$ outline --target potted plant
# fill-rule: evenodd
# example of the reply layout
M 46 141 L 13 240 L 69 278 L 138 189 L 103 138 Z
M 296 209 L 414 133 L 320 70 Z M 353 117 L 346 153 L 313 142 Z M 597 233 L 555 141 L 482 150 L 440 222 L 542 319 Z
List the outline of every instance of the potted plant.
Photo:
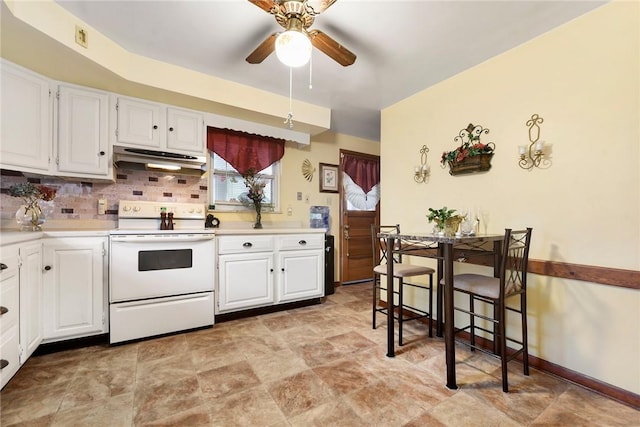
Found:
M 490 162 L 496 146 L 491 142 L 485 144 L 481 142 L 481 134 L 489 134 L 489 129 L 485 129 L 480 125 L 469 124 L 467 128 L 460 131 L 458 135 L 453 140 L 461 145 L 451 151 L 447 151 L 443 152 L 440 162 L 444 168 L 447 164 L 450 168 L 449 174 L 453 175 L 467 173 L 488 171 L 491 167 Z
M 429 212 L 427 215 L 428 222 L 435 222 L 439 233 L 446 235 L 453 235 L 456 233 L 459 226 L 464 217 L 456 214 L 456 209 L 449 209 L 445 206 L 440 209 L 429 208 Z

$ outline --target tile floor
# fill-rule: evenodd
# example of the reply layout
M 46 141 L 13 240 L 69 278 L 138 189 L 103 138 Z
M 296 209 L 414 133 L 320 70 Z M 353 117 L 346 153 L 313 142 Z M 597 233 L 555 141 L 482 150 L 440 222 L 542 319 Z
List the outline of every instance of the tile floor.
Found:
M 512 361 L 509 394 L 502 394 L 498 361 L 482 354 L 472 354 L 458 346 L 457 365 L 459 391 L 445 389 L 444 346 L 442 339 L 426 337 L 426 327 L 419 325 L 406 327 L 407 343 L 393 359 L 385 357 L 386 326 L 371 330 L 369 284 L 340 287 L 320 305 L 218 324 L 208 329 L 118 346 L 97 346 L 31 358 L 0 394 L 1 404 L 0 425 L 49 426 L 305 426 L 623 426 L 640 425 L 640 412 L 619 403 L 535 370 L 527 377 L 521 376 L 521 365 Z

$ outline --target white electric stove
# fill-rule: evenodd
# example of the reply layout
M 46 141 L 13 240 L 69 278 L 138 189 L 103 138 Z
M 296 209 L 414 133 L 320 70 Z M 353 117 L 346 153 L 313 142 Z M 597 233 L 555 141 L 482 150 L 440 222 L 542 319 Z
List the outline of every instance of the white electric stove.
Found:
M 110 344 L 210 325 L 214 324 L 215 235 L 204 227 L 206 211 L 203 204 L 138 201 L 119 201 L 118 228 L 110 233 L 110 265 L 109 292 L 110 314 Z M 173 230 L 161 230 L 161 212 L 172 215 Z

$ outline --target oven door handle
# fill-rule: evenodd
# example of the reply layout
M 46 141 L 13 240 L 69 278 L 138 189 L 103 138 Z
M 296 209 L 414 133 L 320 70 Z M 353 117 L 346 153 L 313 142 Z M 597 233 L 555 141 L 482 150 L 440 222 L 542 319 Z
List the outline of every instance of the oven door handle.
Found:
M 112 243 L 121 242 L 125 243 L 142 242 L 165 242 L 169 243 L 178 242 L 191 242 L 213 240 L 215 235 L 211 234 L 193 235 L 146 235 L 142 236 L 138 235 L 125 235 L 111 236 L 112 240 Z

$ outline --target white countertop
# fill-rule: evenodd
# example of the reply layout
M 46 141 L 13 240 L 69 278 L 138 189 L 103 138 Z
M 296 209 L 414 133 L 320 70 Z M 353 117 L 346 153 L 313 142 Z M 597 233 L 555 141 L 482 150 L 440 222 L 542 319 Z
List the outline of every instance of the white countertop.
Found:
M 318 233 L 324 234 L 326 229 L 308 228 L 264 228 L 260 229 L 246 228 L 212 228 L 211 231 L 220 236 L 229 235 L 255 235 L 278 234 L 299 234 Z

